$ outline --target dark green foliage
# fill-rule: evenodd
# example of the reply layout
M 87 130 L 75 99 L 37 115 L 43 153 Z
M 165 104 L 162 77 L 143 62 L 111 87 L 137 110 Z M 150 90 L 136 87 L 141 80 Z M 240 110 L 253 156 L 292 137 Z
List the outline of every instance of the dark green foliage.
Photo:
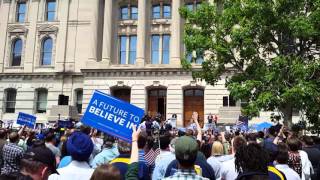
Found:
M 260 110 L 280 111 L 283 118 L 290 124 L 293 109 L 303 112 L 311 123 L 318 123 L 320 111 L 320 64 L 319 60 L 320 42 L 320 0 L 221 0 L 214 4 L 205 3 L 194 12 L 181 8 L 180 13 L 186 20 L 184 41 L 188 52 L 196 51 L 196 55 L 205 55 L 206 60 L 202 65 L 202 69 L 192 69 L 189 63 L 183 58 L 182 65 L 187 69 L 194 71 L 194 77 L 203 79 L 213 85 L 223 76 L 228 76 L 226 85 L 232 96 L 248 102 L 247 106 L 243 107 L 243 114 L 251 116 L 257 116 Z

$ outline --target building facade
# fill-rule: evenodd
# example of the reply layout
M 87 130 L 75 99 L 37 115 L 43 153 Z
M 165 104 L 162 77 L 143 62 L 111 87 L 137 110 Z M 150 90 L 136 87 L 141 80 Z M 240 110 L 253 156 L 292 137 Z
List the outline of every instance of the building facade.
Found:
M 186 6 L 191 10 L 196 10 L 201 1 L 197 0 L 0 0 L 0 118 L 4 121 L 17 119 L 18 111 L 37 115 L 37 123 L 46 123 L 53 106 L 58 104 L 58 96 L 62 94 L 69 97 L 68 101 L 69 105 L 76 106 L 80 114 L 84 112 L 94 90 L 99 90 L 123 99 L 144 109 L 152 115 L 159 113 L 166 119 L 176 113 L 178 126 L 183 126 L 191 117 L 192 111 L 198 111 L 202 122 L 206 120 L 209 113 L 218 115 L 222 121 L 234 122 L 239 114 L 239 103 L 233 101 L 225 87 L 224 77 L 214 86 L 209 85 L 205 82 L 192 79 L 191 74 L 181 69 L 180 59 L 184 57 L 183 30 L 184 21 L 179 14 L 178 8 Z M 197 59 L 193 66 L 201 69 L 202 57 L 192 54 Z

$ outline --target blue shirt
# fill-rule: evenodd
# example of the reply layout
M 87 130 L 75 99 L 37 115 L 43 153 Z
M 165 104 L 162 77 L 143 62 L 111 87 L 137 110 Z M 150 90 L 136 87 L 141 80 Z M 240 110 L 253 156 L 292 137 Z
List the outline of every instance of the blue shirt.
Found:
M 152 175 L 152 179 L 155 180 L 163 179 L 165 175 L 166 170 L 169 164 L 174 160 L 175 160 L 175 154 L 169 151 L 162 151 L 160 154 L 156 159 L 155 163 L 155 167 Z
M 72 161 L 72 157 L 70 156 L 66 156 L 62 158 L 59 164 L 58 169 L 61 168 L 68 166 Z
M 148 164 L 145 158 L 145 154 L 144 150 L 140 149 L 139 152 L 139 162 L 143 163 L 148 166 Z
M 96 155 L 90 164 L 92 168 L 96 168 L 98 166 L 102 164 L 108 163 L 112 160 L 118 156 L 119 156 L 119 154 L 118 150 L 116 146 L 111 147 L 113 148 L 104 148 L 100 153 Z

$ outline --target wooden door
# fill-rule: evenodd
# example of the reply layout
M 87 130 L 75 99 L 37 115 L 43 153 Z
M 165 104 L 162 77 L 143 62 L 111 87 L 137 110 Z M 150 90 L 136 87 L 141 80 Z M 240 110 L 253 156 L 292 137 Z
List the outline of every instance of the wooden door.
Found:
M 151 116 L 156 116 L 158 112 L 159 113 L 160 113 L 162 118 L 166 119 L 166 89 L 154 89 L 148 91 L 148 112 L 152 113 L 151 114 Z
M 192 115 L 193 112 L 198 112 L 199 116 L 199 123 L 203 128 L 204 120 L 204 91 L 201 89 L 186 89 L 188 90 L 184 90 L 184 126 L 188 126 L 190 123 L 190 122 Z

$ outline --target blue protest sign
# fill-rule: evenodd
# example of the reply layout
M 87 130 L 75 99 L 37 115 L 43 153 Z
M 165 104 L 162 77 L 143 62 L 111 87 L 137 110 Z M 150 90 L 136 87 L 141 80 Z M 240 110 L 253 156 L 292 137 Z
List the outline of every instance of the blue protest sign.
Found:
M 26 125 L 27 127 L 34 128 L 35 126 L 36 121 L 36 117 L 32 115 L 21 112 L 19 112 L 17 120 L 17 124 L 22 125 Z
M 139 125 L 142 118 L 144 114 L 144 110 L 131 104 L 111 96 L 102 92 L 96 90 L 93 94 L 91 99 L 83 116 L 81 121 L 85 124 L 92 127 L 109 134 L 124 140 L 131 142 L 132 130 L 132 125 Z

